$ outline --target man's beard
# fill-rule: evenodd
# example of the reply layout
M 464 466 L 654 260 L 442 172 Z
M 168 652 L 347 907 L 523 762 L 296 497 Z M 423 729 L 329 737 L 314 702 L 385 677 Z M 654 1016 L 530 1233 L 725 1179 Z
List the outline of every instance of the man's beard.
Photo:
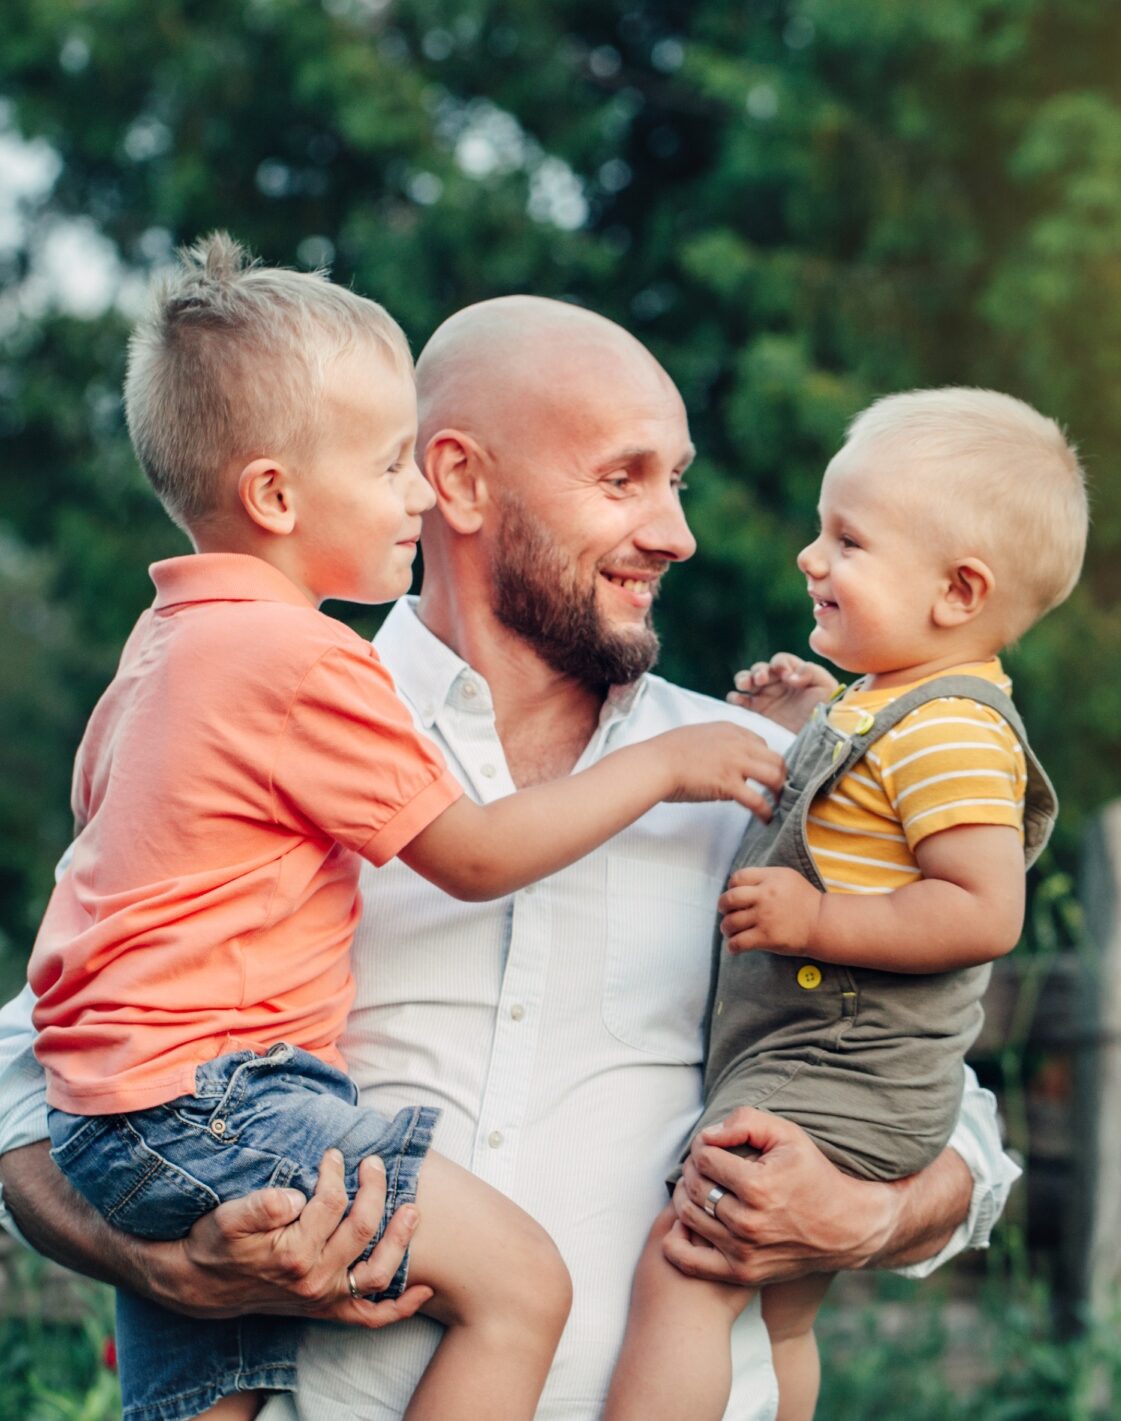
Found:
M 598 572 L 584 588 L 546 529 L 517 500 L 507 496 L 502 501 L 502 513 L 493 572 L 492 609 L 501 624 L 531 645 L 552 669 L 596 691 L 634 681 L 655 665 L 660 647 L 648 613 L 645 623 L 624 633 L 605 624 L 596 600 Z M 664 559 L 631 564 L 635 571 L 660 572 L 667 566 Z M 624 570 L 613 563 L 613 570 Z

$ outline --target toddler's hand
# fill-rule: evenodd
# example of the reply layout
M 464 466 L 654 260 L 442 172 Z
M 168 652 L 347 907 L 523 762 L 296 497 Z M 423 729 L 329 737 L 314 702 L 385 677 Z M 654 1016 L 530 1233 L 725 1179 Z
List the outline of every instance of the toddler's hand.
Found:
M 717 901 L 718 911 L 722 914 L 721 929 L 729 951 L 736 953 L 758 949 L 798 956 L 810 947 L 824 895 L 794 870 L 786 868 L 743 868 L 732 874 L 728 888 Z
M 790 653 L 780 652 L 767 661 L 756 662 L 747 670 L 738 672 L 734 678 L 736 690 L 728 694 L 727 701 L 759 713 L 794 732 L 799 731 L 809 719 L 816 705 L 830 698 L 839 683 L 824 667 L 804 660 Z
M 668 801 L 689 802 L 716 800 L 735 800 L 764 819 L 770 819 L 773 807 L 758 786 L 764 786 L 778 796 L 785 778 L 786 762 L 757 735 L 730 721 L 677 728 L 657 737 L 660 751 L 671 754 L 670 771 L 674 787 L 665 797 Z

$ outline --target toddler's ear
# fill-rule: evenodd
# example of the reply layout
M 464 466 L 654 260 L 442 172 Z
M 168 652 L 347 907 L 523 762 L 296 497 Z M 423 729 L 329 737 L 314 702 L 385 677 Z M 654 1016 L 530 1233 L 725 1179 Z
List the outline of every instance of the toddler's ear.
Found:
M 980 613 L 992 595 L 995 587 L 995 577 L 990 567 L 978 558 L 967 558 L 955 564 L 933 610 L 933 615 L 936 625 L 947 628 L 961 625 L 971 620 Z
M 286 468 L 274 459 L 262 457 L 252 461 L 244 467 L 238 477 L 237 491 L 240 503 L 252 521 L 266 532 L 282 535 L 290 534 L 295 526 L 296 516 L 290 477 Z

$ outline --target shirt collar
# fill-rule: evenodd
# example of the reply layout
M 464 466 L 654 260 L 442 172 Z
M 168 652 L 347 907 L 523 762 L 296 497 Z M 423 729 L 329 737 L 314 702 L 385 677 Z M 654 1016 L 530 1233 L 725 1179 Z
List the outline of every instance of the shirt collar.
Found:
M 406 597 L 395 604 L 375 638 L 375 647 L 399 689 L 416 709 L 424 726 L 430 728 L 444 705 L 471 682 L 480 709 L 491 707 L 490 694 L 484 678 L 426 627 L 416 613 L 418 598 Z M 640 702 L 646 688 L 647 676 L 631 684 L 612 687 L 606 697 L 600 718 L 600 729 L 605 730 L 629 716 Z
M 149 574 L 156 588 L 154 609 L 158 611 L 182 604 L 217 601 L 266 601 L 287 603 L 305 608 L 311 607 L 309 600 L 286 575 L 262 559 L 247 555 L 228 553 L 201 553 L 177 557 L 151 564 Z

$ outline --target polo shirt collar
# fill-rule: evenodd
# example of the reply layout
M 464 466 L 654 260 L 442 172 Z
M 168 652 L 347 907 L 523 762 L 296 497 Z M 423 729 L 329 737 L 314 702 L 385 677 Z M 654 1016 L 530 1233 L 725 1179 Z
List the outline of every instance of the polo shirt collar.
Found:
M 416 709 L 424 726 L 430 728 L 462 679 L 485 685 L 480 675 L 426 627 L 417 614 L 417 597 L 405 597 L 396 602 L 375 639 L 375 646 L 398 687 Z M 601 712 L 600 727 L 603 731 L 630 715 L 639 703 L 646 689 L 647 676 L 631 684 L 610 688 Z
M 149 574 L 156 588 L 154 610 L 158 611 L 189 603 L 221 601 L 257 601 L 280 602 L 306 608 L 313 606 L 309 600 L 287 576 L 264 560 L 248 555 L 229 553 L 199 553 L 173 558 L 151 564 Z

